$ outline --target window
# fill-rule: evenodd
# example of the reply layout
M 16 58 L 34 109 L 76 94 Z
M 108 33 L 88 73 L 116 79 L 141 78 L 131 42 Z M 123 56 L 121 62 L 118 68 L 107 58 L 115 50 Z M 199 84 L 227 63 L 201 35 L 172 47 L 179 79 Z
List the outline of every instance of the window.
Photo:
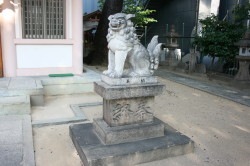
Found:
M 63 0 L 22 0 L 22 5 L 21 3 L 22 9 L 22 22 L 23 34 L 23 38 L 34 39 L 64 39 L 65 37 L 65 1 Z
M 245 54 L 246 52 L 246 48 L 242 48 L 242 54 Z

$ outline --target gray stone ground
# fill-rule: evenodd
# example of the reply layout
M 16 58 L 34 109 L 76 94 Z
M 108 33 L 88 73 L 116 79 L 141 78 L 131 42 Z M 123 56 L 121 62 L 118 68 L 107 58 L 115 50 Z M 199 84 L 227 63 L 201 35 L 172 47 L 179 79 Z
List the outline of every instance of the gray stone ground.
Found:
M 194 79 L 177 75 L 172 73 L 166 72 L 162 70 L 158 70 L 156 74 L 161 77 L 178 83 L 197 89 L 204 91 L 211 94 L 225 98 L 242 104 L 246 105 L 250 107 L 250 94 L 246 92 L 230 87 L 225 86 L 216 84 L 212 84 L 208 82 L 202 81 L 198 81 Z
M 202 109 L 203 114 L 198 113 L 193 115 L 186 119 L 182 119 L 184 116 L 178 116 L 178 112 L 173 112 L 167 115 L 164 113 L 158 114 L 159 118 L 164 118 L 166 115 L 169 122 L 170 121 L 173 126 L 178 126 L 178 121 L 182 123 L 176 129 L 180 130 L 189 127 L 190 132 L 186 131 L 182 131 L 191 137 L 194 136 L 194 140 L 198 148 L 195 153 L 203 153 L 207 151 L 207 154 L 216 158 L 215 154 L 224 155 L 224 161 L 219 160 L 215 161 L 208 157 L 203 159 L 205 164 L 202 165 L 225 165 L 225 163 L 232 165 L 244 165 L 249 166 L 250 162 L 249 157 L 250 153 L 249 146 L 248 146 L 250 130 L 247 124 L 250 124 L 249 118 L 250 108 L 250 94 L 246 91 L 241 91 L 236 89 L 215 84 L 196 80 L 179 76 L 172 73 L 163 73 L 161 72 L 157 74 L 166 80 L 170 80 L 197 89 L 201 90 L 214 95 L 239 103 L 244 104 L 242 105 L 234 104 L 228 101 L 224 101 L 224 99 L 216 98 L 212 104 L 216 104 L 216 101 L 227 103 L 228 105 L 222 105 L 218 104 L 220 108 L 215 107 L 218 112 L 214 119 L 209 119 L 209 117 L 198 117 L 203 115 L 206 116 L 211 112 L 205 112 Z M 0 165 L 6 166 L 13 165 L 35 165 L 33 149 L 33 144 L 30 115 L 20 115 L 18 116 L 0 116 Z M 30 90 L 30 87 L 37 87 L 36 82 L 30 81 L 32 77 L 13 78 L 13 83 L 10 78 L 0 78 L 0 96 L 25 92 L 24 90 Z M 43 139 L 45 138 L 49 139 L 48 135 L 44 133 L 46 131 L 45 128 L 35 128 L 35 135 L 38 135 L 42 139 L 40 143 L 44 142 L 45 146 L 51 147 L 47 143 L 53 143 L 53 141 L 47 141 Z M 215 134 L 207 136 L 212 139 L 216 139 L 211 143 L 203 144 L 202 140 L 199 136 L 203 136 L 210 132 L 205 131 L 207 127 Z M 85 76 L 89 78 L 93 81 L 99 80 L 100 75 L 92 72 L 91 70 L 87 69 L 87 73 Z M 177 158 L 173 158 L 168 161 L 174 165 L 179 165 L 187 161 L 184 157 L 180 157 L 177 162 L 173 161 Z M 46 162 L 41 160 L 44 153 L 40 153 L 36 152 L 37 165 L 41 165 L 41 163 L 56 163 L 54 162 Z M 228 123 L 224 123 L 226 118 L 231 119 L 234 128 L 238 129 L 236 133 L 231 133 L 236 130 L 231 129 Z M 196 165 L 197 156 L 188 155 L 191 165 Z M 168 91 L 170 99 L 175 96 L 175 92 Z M 63 145 L 65 142 L 58 137 L 59 139 L 54 141 Z M 192 124 L 191 121 L 198 122 L 193 127 L 184 125 Z M 145 164 L 144 166 L 157 165 L 157 162 Z M 210 107 L 213 105 L 205 105 L 197 107 L 206 108 Z M 54 165 L 70 165 L 70 163 L 62 163 L 60 164 L 51 164 Z M 205 125 L 212 121 L 214 121 L 210 127 Z M 193 92 L 193 94 L 199 96 L 198 90 Z M 220 117 L 220 113 L 224 116 L 216 121 L 217 117 Z M 235 152 L 234 149 L 240 149 L 244 151 Z M 205 120 L 199 122 L 194 118 L 196 118 Z M 222 123 L 222 126 L 216 126 L 218 122 Z M 195 109 L 191 102 L 189 107 Z M 51 134 L 51 138 L 55 134 L 54 130 Z M 90 102 L 100 102 L 99 97 L 98 101 L 94 100 Z M 225 109 L 229 110 L 228 114 L 226 114 Z M 171 103 L 168 103 L 171 111 Z M 162 162 L 158 162 L 158 165 L 162 165 Z M 179 107 L 178 104 L 172 107 Z M 234 152 L 229 153 L 230 149 Z M 185 97 L 183 97 L 183 101 L 185 102 Z M 223 113 L 219 111 L 224 109 Z M 76 156 L 73 151 L 72 155 Z M 198 136 L 195 132 L 199 132 Z M 216 143 L 217 139 L 220 143 Z M 64 152 L 64 149 L 59 150 Z M 241 132 L 245 133 L 243 136 Z M 40 139 L 36 141 L 39 143 Z M 204 147 L 200 150 L 203 145 Z M 38 91 L 40 90 L 38 86 Z M 65 129 L 67 130 L 67 125 Z
M 30 115 L 20 115 L 18 116 L 1 116 L 0 119 L 0 165 L 5 166 L 17 166 L 15 165 L 31 166 L 35 165 L 34 155 L 33 144 L 32 132 L 31 123 L 31 119 Z

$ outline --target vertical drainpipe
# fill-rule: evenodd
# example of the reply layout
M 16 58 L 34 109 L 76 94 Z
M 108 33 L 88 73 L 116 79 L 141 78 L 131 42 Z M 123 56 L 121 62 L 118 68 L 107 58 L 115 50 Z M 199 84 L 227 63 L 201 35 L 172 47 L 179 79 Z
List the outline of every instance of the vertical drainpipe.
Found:
M 184 51 L 183 52 L 184 49 L 183 47 L 184 45 L 185 30 L 185 23 L 182 23 L 182 32 L 181 45 L 181 60 L 182 58 L 182 54 Z
M 200 0 L 197 0 L 196 7 L 196 21 L 195 26 L 196 28 L 195 31 L 196 36 L 198 32 L 199 18 L 199 14 L 200 4 Z M 202 63 L 203 59 L 203 55 L 201 51 L 200 53 L 201 55 L 200 62 L 198 63 Z
M 16 71 L 17 67 L 16 47 L 15 46 L 14 42 L 15 36 L 15 15 L 14 8 L 13 4 L 10 3 L 10 0 L 4 0 L 4 2 L 1 7 L 1 32 L 2 49 L 3 63 L 4 76 L 7 77 L 13 77 L 17 75 Z

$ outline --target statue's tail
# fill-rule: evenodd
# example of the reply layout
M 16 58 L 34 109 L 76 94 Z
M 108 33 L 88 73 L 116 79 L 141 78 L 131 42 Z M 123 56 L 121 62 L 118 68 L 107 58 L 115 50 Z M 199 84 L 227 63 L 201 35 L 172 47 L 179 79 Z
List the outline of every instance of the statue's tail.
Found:
M 147 49 L 149 53 L 150 57 L 150 69 L 152 75 L 155 69 L 156 70 L 157 70 L 159 65 L 159 58 L 160 54 L 163 49 L 163 43 L 158 43 L 158 35 L 154 36 L 151 40 L 151 41 L 148 45 Z

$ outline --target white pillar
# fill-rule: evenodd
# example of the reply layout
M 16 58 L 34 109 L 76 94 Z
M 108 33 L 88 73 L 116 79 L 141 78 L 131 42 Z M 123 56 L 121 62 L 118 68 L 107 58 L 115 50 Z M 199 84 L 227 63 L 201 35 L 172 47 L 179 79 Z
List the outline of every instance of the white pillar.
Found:
M 216 15 L 218 15 L 219 7 L 220 4 L 220 0 L 211 0 L 211 6 L 210 13 L 212 13 Z
M 83 72 L 83 21 L 82 23 L 83 17 L 83 1 L 81 0 L 72 0 L 72 30 L 74 43 L 73 48 L 73 69 L 75 74 L 82 74 Z
M 17 61 L 16 58 L 16 51 L 14 42 L 15 36 L 15 15 L 14 8 L 13 4 L 10 3 L 10 0 L 4 0 L 4 2 L 1 7 L 2 8 L 1 17 L 1 38 L 2 46 L 3 64 L 4 76 L 7 77 L 12 77 L 16 76 Z

